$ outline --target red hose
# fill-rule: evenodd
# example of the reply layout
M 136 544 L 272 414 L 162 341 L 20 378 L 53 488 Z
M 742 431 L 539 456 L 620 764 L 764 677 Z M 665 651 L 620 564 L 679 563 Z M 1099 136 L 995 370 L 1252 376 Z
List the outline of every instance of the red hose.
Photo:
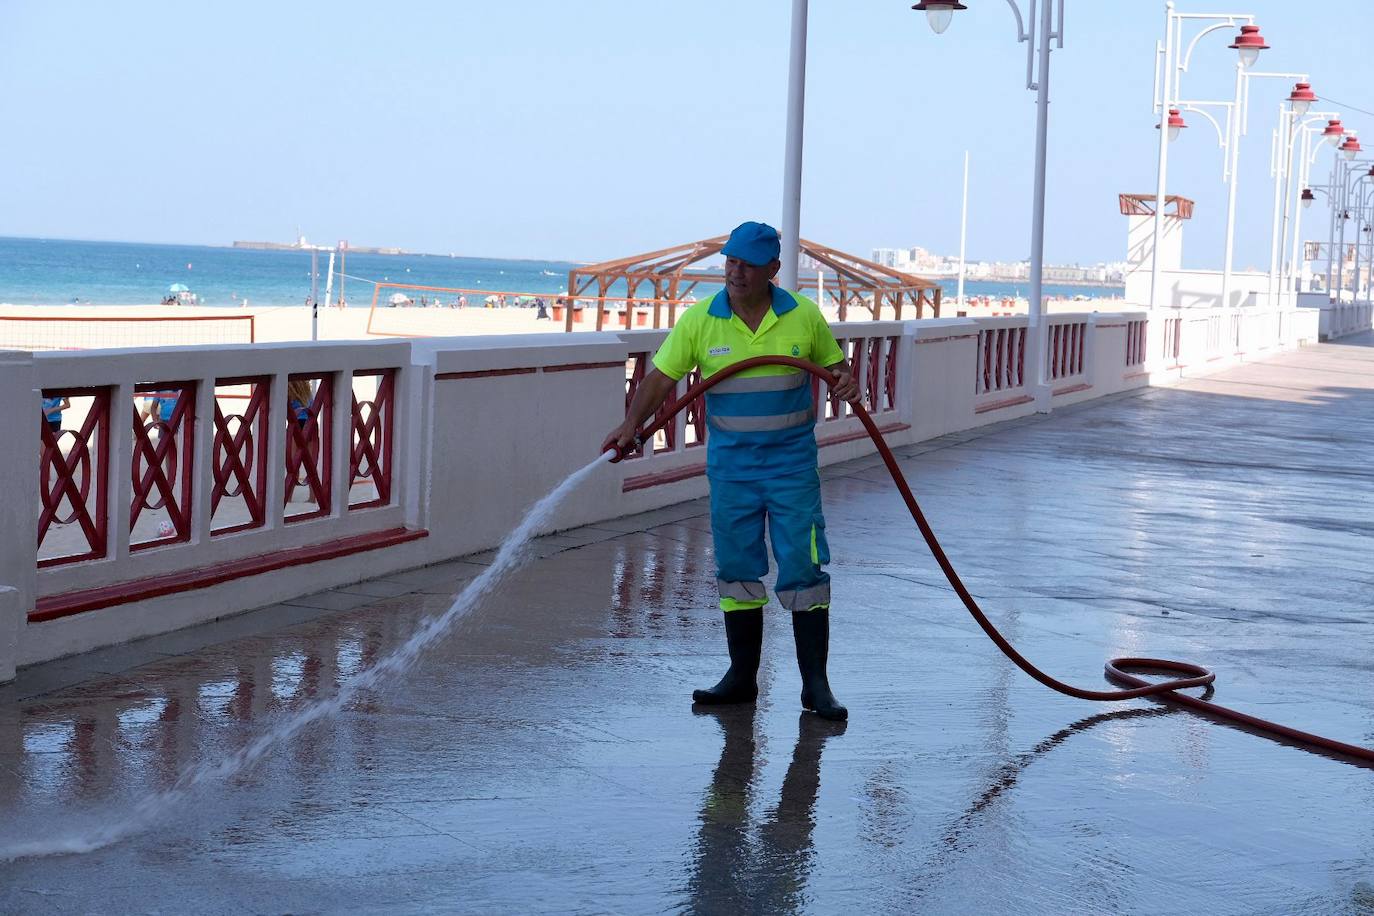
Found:
M 1114 658 L 1105 665 L 1106 676 L 1112 681 L 1130 686 L 1119 690 L 1088 690 L 1070 685 L 1046 674 L 1021 655 L 987 618 L 958 575 L 935 536 L 885 440 L 867 410 L 860 403 L 850 405 L 874 443 L 929 548 L 953 588 L 982 630 L 1013 663 L 1038 682 L 1060 693 L 1085 700 L 1116 701 L 1152 696 L 1182 705 L 1200 713 L 1234 722 L 1264 734 L 1374 764 L 1374 750 L 1333 740 L 1254 717 L 1177 691 L 1212 684 L 1216 674 L 1201 666 L 1174 660 L 1146 658 Z M 639 432 L 639 439 L 646 442 L 682 410 L 716 384 L 744 370 L 765 365 L 785 365 L 808 372 L 828 383 L 832 378 L 831 372 L 803 360 L 779 356 L 765 356 L 741 360 L 688 388 L 681 398 L 657 412 L 654 422 Z M 1187 676 L 1154 684 L 1126 672 L 1126 668 L 1172 671 Z

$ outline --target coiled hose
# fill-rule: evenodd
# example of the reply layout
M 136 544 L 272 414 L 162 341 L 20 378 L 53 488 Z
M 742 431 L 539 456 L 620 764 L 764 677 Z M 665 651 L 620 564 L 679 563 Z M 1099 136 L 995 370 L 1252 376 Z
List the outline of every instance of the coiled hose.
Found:
M 1036 681 L 1060 693 L 1085 700 L 1116 701 L 1153 696 L 1221 720 L 1236 723 L 1271 738 L 1374 764 L 1374 750 L 1320 736 L 1252 716 L 1178 691 L 1188 688 L 1208 686 L 1215 681 L 1215 673 L 1199 665 L 1166 659 L 1135 657 L 1111 658 L 1105 665 L 1106 678 L 1125 687 L 1117 690 L 1088 690 L 1060 681 L 1034 666 L 995 628 L 961 580 L 926 519 L 890 449 L 867 410 L 860 404 L 850 404 L 873 442 L 931 552 L 955 592 L 983 631 L 1011 661 Z M 680 399 L 659 409 L 653 421 L 638 432 L 638 442 L 649 442 L 673 417 L 715 385 L 740 372 L 763 365 L 788 366 L 805 371 L 828 383 L 833 379 L 829 371 L 803 360 L 784 356 L 763 356 L 742 360 L 689 387 Z M 1185 676 L 1161 682 L 1150 682 L 1129 673 L 1125 669 L 1174 672 Z

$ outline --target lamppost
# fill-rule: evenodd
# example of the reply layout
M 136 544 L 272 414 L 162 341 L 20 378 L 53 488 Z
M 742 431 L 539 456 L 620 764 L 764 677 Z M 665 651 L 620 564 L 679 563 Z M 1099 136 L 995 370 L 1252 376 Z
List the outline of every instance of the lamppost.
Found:
M 1344 139 L 1338 148 L 1343 155 L 1337 158 L 1333 166 L 1333 179 L 1331 184 L 1332 226 L 1330 251 L 1332 256 L 1328 258 L 1328 289 L 1335 293 L 1334 300 L 1340 302 L 1344 290 L 1345 260 L 1345 225 L 1351 218 L 1351 197 L 1356 194 L 1355 185 L 1369 177 L 1366 173 L 1361 172 L 1358 167 L 1369 165 L 1368 161 L 1354 159 L 1363 149 L 1353 131 L 1346 130 Z M 1336 275 L 1333 283 L 1330 275 L 1334 267 Z M 1334 261 L 1339 257 L 1339 267 Z
M 1293 189 L 1302 188 L 1301 194 L 1287 205 L 1293 225 L 1291 255 L 1286 266 L 1286 277 L 1281 275 L 1281 286 L 1290 296 L 1290 306 L 1295 307 L 1305 271 L 1301 235 L 1302 211 L 1309 209 L 1314 199 L 1313 190 L 1309 185 L 1311 168 L 1317 155 L 1324 146 L 1334 146 L 1343 134 L 1339 112 L 1313 112 L 1309 110 L 1297 128 L 1288 153 L 1291 158 L 1300 136 L 1301 142 L 1297 155 L 1296 182 Z M 1321 144 L 1312 150 L 1312 137 L 1319 132 L 1323 138 L 1334 137 L 1328 144 Z M 1286 242 L 1288 229 L 1285 224 L 1284 237 Z M 1324 120 L 1328 123 L 1324 126 L 1320 123 Z M 1286 212 L 1285 222 L 1290 218 Z
M 1037 116 L 1033 194 L 1030 277 L 1030 300 L 1028 304 L 1028 361 L 1032 370 L 1027 389 L 1034 397 L 1037 409 L 1042 411 L 1048 408 L 1049 391 L 1046 385 L 1046 355 L 1043 308 L 1043 264 L 1050 54 L 1053 47 L 1063 48 L 1063 0 L 1026 0 L 1026 13 L 1023 17 L 1020 0 L 1006 0 L 1015 18 L 1019 42 L 1027 45 L 1026 88 L 1036 92 Z M 925 12 L 932 31 L 941 35 L 950 23 L 955 12 L 967 9 L 964 3 L 953 0 L 919 0 L 911 9 Z
M 1353 301 L 1359 301 L 1363 281 L 1367 287 L 1369 273 L 1361 269 L 1364 262 L 1363 250 L 1368 248 L 1371 233 L 1370 204 L 1374 197 L 1374 185 L 1362 191 L 1355 187 L 1354 232 L 1354 278 L 1352 286 Z M 1371 181 L 1374 177 L 1374 165 L 1358 180 L 1362 181 Z
M 1266 306 L 1271 308 L 1275 307 L 1278 294 L 1278 279 L 1281 242 L 1282 214 L 1286 212 L 1286 196 L 1292 162 L 1292 149 L 1297 123 L 1305 115 L 1316 98 L 1306 74 L 1259 72 L 1251 71 L 1246 77 L 1246 95 L 1241 104 L 1241 134 L 1248 133 L 1248 96 L 1250 80 L 1258 78 L 1293 79 L 1297 80 L 1288 97 L 1279 104 L 1279 127 L 1275 128 L 1271 150 L 1271 173 L 1274 178 L 1274 197 L 1271 230 L 1271 247 Z M 1234 234 L 1234 226 L 1228 224 L 1228 238 Z M 1287 133 L 1281 132 L 1286 119 Z M 1228 256 L 1227 271 L 1232 266 Z
M 781 236 L 782 251 L 779 283 L 784 289 L 797 290 L 800 250 L 800 210 L 805 81 L 808 0 L 793 0 L 789 57 L 789 72 L 784 170 L 784 185 Z
M 1208 13 L 1178 13 L 1172 1 L 1166 4 L 1166 24 L 1164 41 L 1157 43 L 1154 105 L 1160 130 L 1151 281 L 1151 308 L 1161 306 L 1161 267 L 1159 252 L 1162 239 L 1167 171 L 1170 110 L 1198 109 L 1202 106 L 1226 106 L 1228 111 L 1227 138 L 1237 133 L 1236 103 L 1194 103 L 1179 100 L 1182 74 L 1187 72 L 1193 51 L 1203 37 L 1218 30 L 1240 28 L 1240 32 L 1229 47 L 1238 51 L 1239 63 L 1236 81 L 1236 99 L 1240 98 L 1243 88 L 1242 71 L 1252 66 L 1261 51 L 1268 48 L 1250 14 Z M 1229 161 L 1224 170 L 1233 182 L 1228 210 L 1234 213 L 1234 175 L 1235 143 L 1231 143 Z M 1191 21 L 1207 23 L 1183 48 L 1184 24 Z M 1229 269 L 1231 240 L 1228 233 L 1227 268 L 1224 272 L 1223 287 L 1229 278 Z

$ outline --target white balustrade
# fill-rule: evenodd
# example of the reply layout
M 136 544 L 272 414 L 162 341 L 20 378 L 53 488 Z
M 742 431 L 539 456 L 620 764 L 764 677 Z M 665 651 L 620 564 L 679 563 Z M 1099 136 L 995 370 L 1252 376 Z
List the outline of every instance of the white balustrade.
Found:
M 11 667 L 185 625 L 295 595 L 489 548 L 499 542 L 525 506 L 593 456 L 669 332 L 645 329 L 603 333 L 192 347 L 0 355 L 1 420 L 14 434 L 0 441 L 1 520 L 13 534 L 0 547 L 0 585 L 17 589 L 0 606 L 0 681 Z M 1037 410 L 1029 389 L 1025 316 L 837 323 L 831 326 L 860 385 L 861 399 L 894 447 Z M 1045 328 L 1051 407 L 1202 371 L 1317 337 L 1318 309 L 1248 309 L 1049 315 Z M 571 498 L 552 525 L 567 528 L 699 496 L 706 491 L 704 405 L 679 414 L 642 454 L 619 463 Z M 814 391 L 822 465 L 872 450 L 856 416 L 817 382 Z M 1369 322 L 1369 306 L 1349 304 L 1339 314 L 1339 322 Z M 364 561 L 333 548 L 361 541 Z M 39 402 L 43 396 L 62 417 L 49 425 Z

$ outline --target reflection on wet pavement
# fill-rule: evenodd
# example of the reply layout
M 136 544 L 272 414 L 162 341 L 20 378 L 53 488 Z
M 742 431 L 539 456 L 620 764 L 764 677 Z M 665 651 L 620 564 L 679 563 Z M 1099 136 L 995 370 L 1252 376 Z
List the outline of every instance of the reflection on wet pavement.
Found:
M 1094 706 L 1049 693 L 1009 665 L 976 629 L 944 583 L 874 459 L 861 459 L 824 472 L 835 591 L 831 676 L 854 718 L 837 728 L 797 709 L 798 678 L 785 614 L 768 612 L 759 705 L 693 714 L 690 689 L 713 682 L 725 662 L 703 501 L 543 538 L 540 555 L 399 681 L 360 694 L 338 718 L 309 727 L 232 780 L 202 787 L 146 831 L 90 854 L 0 863 L 0 911 L 373 912 L 1058 912 L 1361 913 L 1374 906 L 1374 773 L 1145 701 Z M 1356 743 L 1374 744 L 1374 605 L 1366 512 L 1374 492 L 1367 432 L 1374 420 L 1374 349 L 1369 339 L 1294 352 L 1183 385 L 904 448 L 901 462 L 956 565 L 1009 639 L 1055 676 L 1096 687 L 1107 656 L 1149 654 L 1196 661 L 1218 671 L 1217 702 Z M 139 797 L 169 787 L 186 768 L 232 755 L 279 717 L 337 689 L 401 644 L 484 567 L 461 560 L 303 599 L 203 628 L 33 669 L 0 692 L 0 845 L 58 830 L 76 834 L 126 814 Z

